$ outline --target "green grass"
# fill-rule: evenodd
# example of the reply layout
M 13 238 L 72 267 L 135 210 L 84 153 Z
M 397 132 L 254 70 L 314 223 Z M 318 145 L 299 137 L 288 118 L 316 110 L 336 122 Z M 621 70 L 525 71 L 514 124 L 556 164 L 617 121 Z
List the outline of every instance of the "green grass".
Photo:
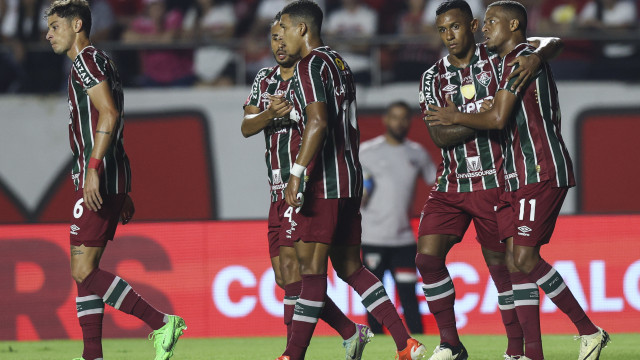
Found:
M 220 338 L 198 339 L 186 338 L 179 341 L 172 360 L 209 360 L 213 359 L 228 360 L 273 360 L 284 350 L 284 338 L 261 337 L 259 338 Z M 63 340 L 28 342 L 0 341 L 0 360 L 40 360 L 57 359 L 68 360 L 81 356 L 82 346 L 81 341 Z M 144 339 L 105 339 L 104 346 L 105 360 L 123 360 L 152 359 L 154 355 L 151 341 Z M 471 360 L 501 360 L 507 340 L 502 336 L 490 336 L 468 335 L 461 338 L 469 352 Z M 640 334 L 612 334 L 612 341 L 602 353 L 601 360 L 626 359 L 639 359 Z M 576 359 L 579 351 L 579 343 L 573 340 L 573 335 L 548 335 L 543 337 L 546 359 L 552 360 L 561 359 Z M 336 337 L 317 337 L 312 340 L 306 359 L 311 360 L 328 360 L 345 359 L 341 339 Z M 365 350 L 364 358 L 370 360 L 393 359 L 395 347 L 390 336 L 376 336 Z M 430 353 L 437 343 L 439 338 L 433 336 L 417 336 L 427 347 Z

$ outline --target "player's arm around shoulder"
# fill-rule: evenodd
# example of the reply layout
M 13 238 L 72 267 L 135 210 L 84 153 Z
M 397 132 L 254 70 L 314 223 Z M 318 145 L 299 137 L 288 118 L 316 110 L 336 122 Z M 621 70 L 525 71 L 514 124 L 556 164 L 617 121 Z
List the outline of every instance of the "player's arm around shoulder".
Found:
M 554 37 L 532 37 L 527 39 L 528 43 L 536 49 L 534 51 L 517 57 L 507 64 L 511 66 L 519 65 L 509 76 L 508 81 L 516 77 L 518 79 L 512 84 L 512 88 L 519 92 L 537 75 L 544 63 L 558 56 L 562 51 L 564 47 L 564 43 L 560 38 Z

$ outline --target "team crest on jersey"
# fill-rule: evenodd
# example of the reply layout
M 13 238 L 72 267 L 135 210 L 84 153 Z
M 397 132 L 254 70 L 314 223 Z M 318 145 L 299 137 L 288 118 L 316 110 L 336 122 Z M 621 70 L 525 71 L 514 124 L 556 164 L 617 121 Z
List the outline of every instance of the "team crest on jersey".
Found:
M 283 182 L 281 174 L 281 169 L 273 169 L 272 172 L 272 184 L 280 184 Z
M 466 158 L 467 170 L 469 172 L 474 172 L 482 170 L 482 168 L 479 156 L 471 156 L 473 157 L 468 157 Z
M 476 75 L 476 78 L 479 83 L 486 87 L 491 83 L 491 78 L 492 80 L 491 73 L 487 71 L 484 71 Z
M 335 58 L 334 61 L 337 67 L 342 71 L 346 70 L 345 69 L 345 65 L 343 61 L 339 58 Z

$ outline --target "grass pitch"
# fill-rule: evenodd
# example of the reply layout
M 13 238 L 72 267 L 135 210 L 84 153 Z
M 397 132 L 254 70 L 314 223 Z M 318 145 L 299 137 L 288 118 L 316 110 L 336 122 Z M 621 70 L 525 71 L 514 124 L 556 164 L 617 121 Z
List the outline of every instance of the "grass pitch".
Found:
M 184 338 L 179 341 L 172 360 L 210 360 L 214 359 L 227 360 L 273 360 L 285 349 L 284 337 L 259 337 L 257 338 L 214 338 L 202 339 Z M 30 342 L 0 341 L 0 359 L 5 360 L 69 360 L 81 356 L 82 342 L 75 340 L 52 340 Z M 105 360 L 124 360 L 153 359 L 154 353 L 152 342 L 145 339 L 105 339 L 103 346 Z M 466 335 L 461 338 L 472 360 L 501 360 L 506 344 L 505 337 L 499 336 Z M 640 359 L 640 334 L 611 334 L 612 341 L 602 353 L 600 360 L 629 359 Z M 546 359 L 552 360 L 561 359 L 577 359 L 579 348 L 579 342 L 573 340 L 573 335 L 545 335 L 543 339 Z M 344 352 L 341 339 L 337 337 L 315 337 L 312 341 L 306 357 L 309 360 L 335 360 L 344 359 Z M 390 336 L 376 335 L 365 351 L 363 358 L 369 360 L 393 359 L 395 349 L 393 341 Z M 431 352 L 438 342 L 437 336 L 416 336 Z

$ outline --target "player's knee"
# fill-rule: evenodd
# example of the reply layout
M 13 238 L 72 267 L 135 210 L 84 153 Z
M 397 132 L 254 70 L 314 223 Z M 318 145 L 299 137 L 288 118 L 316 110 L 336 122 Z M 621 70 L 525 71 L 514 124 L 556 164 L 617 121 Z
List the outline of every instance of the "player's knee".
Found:
M 74 280 L 78 283 L 82 283 L 86 278 L 93 270 L 93 267 L 80 265 L 76 265 L 71 268 L 71 275 Z
M 535 254 L 527 252 L 521 251 L 515 251 L 513 255 L 513 264 L 518 270 L 527 274 L 531 272 L 537 263 L 539 259 Z
M 277 273 L 275 277 L 276 284 L 280 287 L 280 288 L 284 290 L 285 283 L 283 277 L 280 275 L 279 277 Z

